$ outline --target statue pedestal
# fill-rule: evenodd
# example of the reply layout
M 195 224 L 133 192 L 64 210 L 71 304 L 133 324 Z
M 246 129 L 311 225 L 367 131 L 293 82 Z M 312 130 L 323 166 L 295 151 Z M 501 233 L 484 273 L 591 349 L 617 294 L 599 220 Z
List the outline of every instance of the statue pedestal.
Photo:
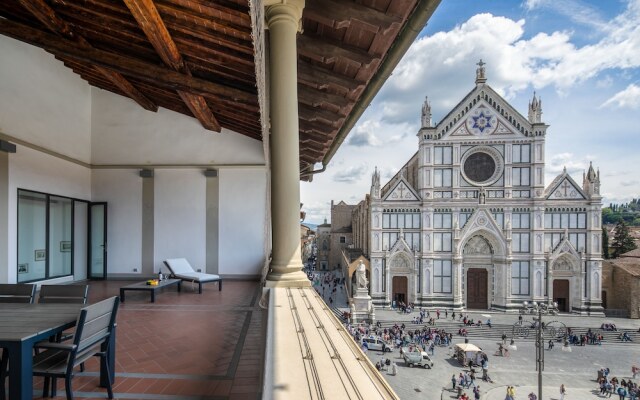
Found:
M 372 324 L 375 323 L 375 315 L 371 297 L 370 297 L 366 288 L 358 288 L 355 295 L 351 300 L 351 323 L 357 323 L 366 321 Z

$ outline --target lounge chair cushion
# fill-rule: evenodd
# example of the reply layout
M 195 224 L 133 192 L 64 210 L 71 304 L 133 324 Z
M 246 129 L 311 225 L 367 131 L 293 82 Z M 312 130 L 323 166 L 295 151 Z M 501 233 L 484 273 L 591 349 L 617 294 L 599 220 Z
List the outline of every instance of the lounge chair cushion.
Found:
M 185 258 L 179 258 L 175 259 L 168 259 L 164 261 L 175 277 L 185 280 L 200 282 L 210 282 L 220 280 L 220 276 L 219 275 L 196 272 L 193 268 Z

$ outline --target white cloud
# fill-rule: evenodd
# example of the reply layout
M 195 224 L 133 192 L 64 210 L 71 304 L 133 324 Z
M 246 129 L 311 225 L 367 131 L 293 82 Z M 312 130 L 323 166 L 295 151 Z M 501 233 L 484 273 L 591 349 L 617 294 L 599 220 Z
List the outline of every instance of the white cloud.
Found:
M 363 164 L 358 166 L 350 166 L 337 172 L 333 176 L 333 180 L 337 182 L 353 183 L 359 180 L 368 172 L 368 167 Z
M 348 145 L 360 147 L 369 146 L 378 146 L 383 143 L 378 139 L 375 132 L 380 132 L 380 122 L 372 120 L 367 120 L 363 122 L 358 124 L 352 133 L 349 134 L 349 137 L 346 143 Z
M 584 1 L 570 0 L 564 0 L 560 1 L 556 0 L 526 0 L 523 5 L 526 10 L 531 11 L 545 8 L 570 19 L 574 22 L 583 25 L 589 26 L 598 29 L 606 29 L 606 23 L 601 16 L 599 12 Z
M 617 93 L 602 104 L 600 108 L 608 107 L 623 108 L 636 109 L 640 109 L 640 86 L 634 84 L 630 84 L 627 88 Z
M 636 180 L 633 180 L 629 181 L 622 181 L 621 180 L 620 185 L 626 187 L 634 186 L 638 186 L 640 185 L 640 181 Z

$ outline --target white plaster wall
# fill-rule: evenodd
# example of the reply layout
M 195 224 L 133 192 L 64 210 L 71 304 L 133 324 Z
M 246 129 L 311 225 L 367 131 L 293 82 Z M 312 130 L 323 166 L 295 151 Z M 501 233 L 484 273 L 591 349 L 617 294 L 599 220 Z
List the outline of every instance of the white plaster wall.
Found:
M 205 270 L 206 260 L 206 179 L 201 169 L 156 169 L 154 175 L 154 223 L 155 253 L 154 271 L 156 272 L 163 267 L 163 260 L 170 258 L 186 258 L 195 269 Z
M 40 49 L 4 36 L 0 36 L 0 132 L 25 141 L 88 163 L 91 156 L 91 129 L 90 122 L 91 99 L 90 86 L 77 75 L 50 54 Z
M 86 200 L 91 199 L 91 172 L 88 168 L 46 154 L 23 146 L 18 145 L 16 153 L 9 156 L 9 221 L 8 226 L 9 238 L 8 245 L 9 253 L 7 266 L 0 264 L 0 273 L 4 268 L 8 268 L 7 274 L 8 282 L 16 282 L 17 248 L 16 236 L 17 230 L 17 189 L 24 189 Z
M 264 168 L 236 169 L 228 168 L 219 170 L 220 213 L 219 218 L 219 273 L 234 275 L 260 275 L 264 262 L 265 220 L 266 198 L 266 172 Z
M 94 169 L 92 173 L 92 202 L 107 202 L 107 269 L 109 274 L 128 273 L 134 273 L 132 269 L 137 268 L 137 273 L 141 273 L 142 219 L 142 183 L 137 170 L 119 169 Z
M 96 88 L 92 88 L 92 164 L 264 164 L 263 150 L 261 142 L 225 129 L 220 133 L 205 130 L 196 119 L 161 107 L 156 113 L 144 109 L 130 99 Z

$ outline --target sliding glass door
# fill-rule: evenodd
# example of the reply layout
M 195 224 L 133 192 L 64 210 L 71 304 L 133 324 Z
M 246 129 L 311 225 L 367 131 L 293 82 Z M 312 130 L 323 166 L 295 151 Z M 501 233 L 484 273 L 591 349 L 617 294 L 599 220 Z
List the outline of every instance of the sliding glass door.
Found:
M 18 253 L 17 282 L 29 282 L 67 276 L 73 274 L 73 247 L 74 203 L 73 199 L 24 190 L 18 190 Z

